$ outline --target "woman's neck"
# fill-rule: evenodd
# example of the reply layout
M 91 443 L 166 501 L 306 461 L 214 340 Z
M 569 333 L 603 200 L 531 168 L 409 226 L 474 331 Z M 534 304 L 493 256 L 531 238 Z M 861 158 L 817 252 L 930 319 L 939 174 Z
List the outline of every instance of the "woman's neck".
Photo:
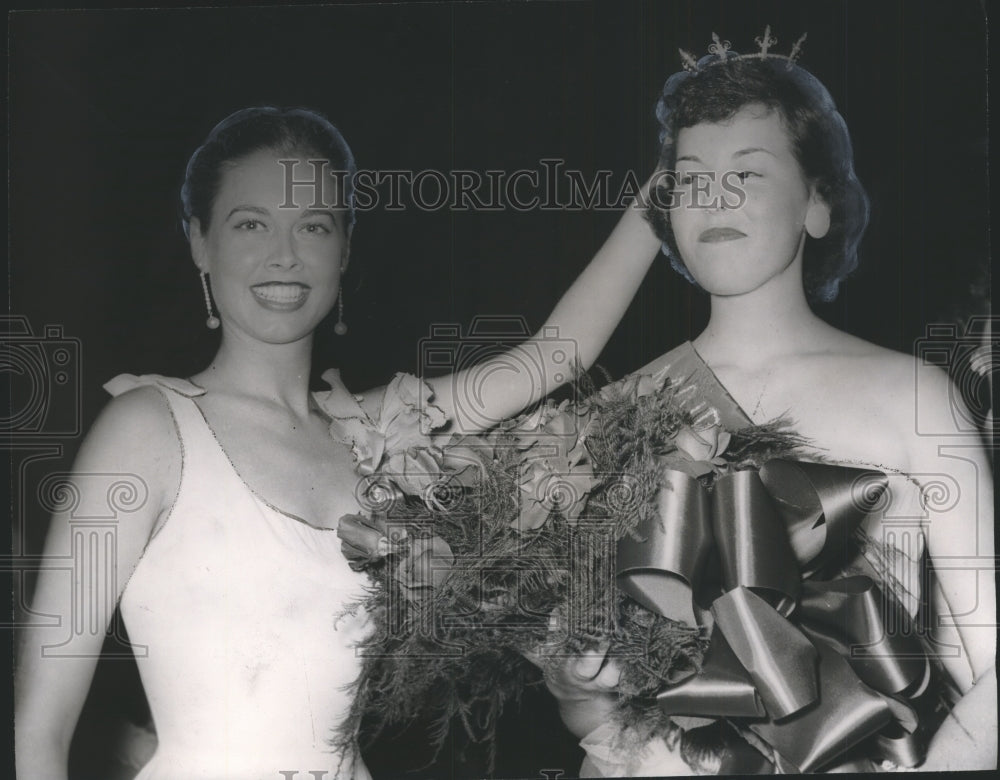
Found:
M 731 296 L 712 296 L 710 320 L 707 327 L 694 341 L 694 345 L 709 365 L 732 365 L 745 368 L 752 368 L 774 358 L 815 351 L 833 329 L 811 310 L 804 294 L 800 275 L 774 278 L 761 287 L 749 293 Z
M 269 344 L 235 335 L 223 334 L 222 344 L 211 364 L 195 380 L 209 389 L 230 391 L 279 404 L 307 418 L 310 409 L 309 386 L 311 363 L 312 336 L 287 344 Z

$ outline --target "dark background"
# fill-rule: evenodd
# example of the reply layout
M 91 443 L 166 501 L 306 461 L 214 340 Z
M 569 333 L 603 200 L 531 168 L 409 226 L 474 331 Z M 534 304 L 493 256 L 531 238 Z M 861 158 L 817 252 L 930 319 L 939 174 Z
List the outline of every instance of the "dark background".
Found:
M 769 23 L 782 53 L 808 31 L 801 63 L 826 83 L 852 132 L 858 175 L 872 198 L 872 219 L 861 248 L 861 269 L 819 313 L 838 327 L 887 347 L 910 352 L 930 322 L 957 325 L 989 309 L 985 9 L 978 2 L 716 2 L 531 2 L 240 8 L 24 12 L 9 17 L 10 221 L 10 313 L 25 317 L 38 337 L 48 324 L 79 341 L 80 428 L 85 431 L 106 399 L 100 385 L 119 372 L 189 376 L 209 361 L 218 335 L 205 330 L 202 294 L 177 217 L 177 194 L 187 158 L 219 118 L 253 104 L 305 105 L 323 111 L 342 129 L 363 169 L 539 169 L 541 158 L 558 158 L 586 173 L 609 168 L 618 183 L 629 170 L 645 176 L 657 158 L 654 106 L 664 79 L 679 68 L 678 45 L 701 56 L 715 31 L 745 53 Z M 340 365 L 348 386 L 359 391 L 420 367 L 417 343 L 435 323 L 468 323 L 477 314 L 520 315 L 535 329 L 613 227 L 618 213 L 577 211 L 430 212 L 412 209 L 359 213 L 345 290 L 349 335 L 337 339 L 327 328 L 317 340 L 316 369 Z M 707 302 L 659 259 L 599 361 L 617 378 L 700 331 L 707 319 Z M 497 773 L 535 777 L 542 768 L 576 770 L 579 758 L 540 691 L 504 721 Z M 102 662 L 87 712 L 145 716 L 130 662 Z M 395 740 L 383 739 L 367 757 L 374 772 L 397 774 L 427 758 L 418 729 Z M 436 776 L 481 776 L 481 750 L 460 762 L 457 739 L 429 772 Z M 46 516 L 27 499 L 15 511 L 27 552 L 39 550 Z M 47 469 L 67 468 L 80 438 L 66 435 L 61 460 L 49 460 Z M 78 744 L 78 765 L 100 776 Z M 74 415 L 71 399 L 53 413 Z

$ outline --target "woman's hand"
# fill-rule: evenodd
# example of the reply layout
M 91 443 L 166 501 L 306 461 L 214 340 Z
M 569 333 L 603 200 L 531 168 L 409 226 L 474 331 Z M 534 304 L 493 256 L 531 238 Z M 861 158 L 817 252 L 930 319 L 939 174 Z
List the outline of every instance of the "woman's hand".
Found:
M 920 767 L 920 771 L 980 770 L 997 768 L 997 722 L 996 671 L 995 666 L 977 680 L 974 686 L 958 703 L 942 724 L 930 742 L 927 759 Z
M 607 656 L 607 647 L 603 646 L 582 654 L 559 658 L 559 663 L 555 664 L 540 652 L 527 653 L 526 657 L 545 671 L 545 685 L 556 699 L 564 723 L 569 731 L 581 738 L 608 721 L 616 710 L 618 698 L 617 691 L 621 670 L 615 661 Z
M 961 400 L 962 395 L 943 371 L 918 372 L 918 393 L 908 392 L 910 400 L 919 396 L 921 424 L 927 435 L 911 435 L 911 473 L 921 487 L 922 527 L 926 527 L 927 543 L 934 571 L 930 595 L 932 642 L 943 648 L 941 663 L 963 695 L 931 741 L 924 770 L 997 768 L 996 599 L 993 562 L 995 553 L 992 468 L 977 438 L 959 429 L 956 421 L 975 419 Z M 947 502 L 936 500 L 934 489 L 946 479 L 952 483 Z M 916 410 L 912 402 L 899 426 L 913 426 Z
M 621 670 L 615 661 L 607 657 L 605 647 L 579 655 L 566 657 L 556 670 L 546 673 L 546 685 L 553 694 L 561 700 L 580 700 L 615 693 L 620 680 Z

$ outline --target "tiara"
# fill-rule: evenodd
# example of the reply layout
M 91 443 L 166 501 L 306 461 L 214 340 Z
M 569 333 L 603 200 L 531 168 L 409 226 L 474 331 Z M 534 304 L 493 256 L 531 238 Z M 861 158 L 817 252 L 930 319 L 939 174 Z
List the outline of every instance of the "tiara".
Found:
M 768 24 L 762 36 L 754 38 L 758 48 L 757 52 L 742 55 L 731 51 L 731 43 L 727 40 L 721 40 L 717 33 L 712 33 L 713 43 L 708 46 L 709 55 L 715 55 L 716 59 L 707 63 L 699 62 L 692 53 L 679 48 L 680 59 L 685 70 L 696 73 L 705 68 L 731 61 L 743 59 L 778 59 L 786 61 L 789 70 L 801 53 L 802 46 L 808 34 L 803 33 L 800 38 L 796 41 L 788 55 L 771 53 L 770 49 L 778 43 L 777 39 L 771 36 L 771 29 Z

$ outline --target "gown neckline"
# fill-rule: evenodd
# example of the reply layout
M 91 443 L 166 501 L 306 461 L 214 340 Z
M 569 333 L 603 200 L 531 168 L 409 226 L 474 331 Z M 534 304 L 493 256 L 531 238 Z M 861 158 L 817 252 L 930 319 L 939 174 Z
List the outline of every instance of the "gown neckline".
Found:
M 684 344 L 690 351 L 692 358 L 707 374 L 714 385 L 713 389 L 717 391 L 729 408 L 725 410 L 736 416 L 742 417 L 745 425 L 755 424 L 750 416 L 735 399 L 718 377 L 714 371 L 697 350 L 692 341 L 688 341 Z
M 632 373 L 655 375 L 662 371 L 668 371 L 672 382 L 678 389 L 679 400 L 699 418 L 709 415 L 714 422 L 732 431 L 755 425 L 752 419 L 735 400 L 711 368 L 699 354 L 691 341 L 686 341 Z
M 274 512 L 283 517 L 294 521 L 316 531 L 325 532 L 337 531 L 336 527 L 317 525 L 296 514 L 282 509 L 259 494 L 240 473 L 232 459 L 220 440 L 201 407 L 192 399 L 195 407 L 198 411 L 200 419 L 210 434 L 216 447 L 228 465 L 230 472 L 242 485 L 255 501 L 261 506 Z

